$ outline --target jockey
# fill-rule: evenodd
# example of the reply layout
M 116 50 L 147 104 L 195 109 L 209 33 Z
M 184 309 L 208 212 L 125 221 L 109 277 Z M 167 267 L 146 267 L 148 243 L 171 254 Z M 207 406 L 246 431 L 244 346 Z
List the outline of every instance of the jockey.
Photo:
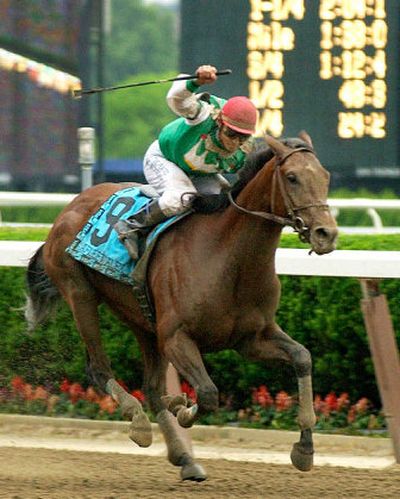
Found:
M 159 197 L 152 200 L 137 213 L 126 220 L 119 221 L 115 226 L 121 240 L 125 245 L 132 258 L 136 259 L 138 255 L 137 242 L 137 232 L 157 224 L 172 216 L 188 210 L 193 199 L 197 194 L 216 194 L 230 185 L 221 174 L 237 172 L 243 165 L 247 155 L 253 148 L 252 135 L 255 131 L 258 114 L 255 106 L 247 97 L 239 96 L 227 100 L 208 94 L 195 94 L 201 85 L 214 83 L 217 79 L 215 66 L 203 65 L 196 70 L 197 79 L 174 82 L 167 96 L 167 102 L 171 110 L 180 117 L 166 125 L 161 131 L 157 141 L 152 143 L 145 154 L 143 170 L 146 180 L 158 193 Z

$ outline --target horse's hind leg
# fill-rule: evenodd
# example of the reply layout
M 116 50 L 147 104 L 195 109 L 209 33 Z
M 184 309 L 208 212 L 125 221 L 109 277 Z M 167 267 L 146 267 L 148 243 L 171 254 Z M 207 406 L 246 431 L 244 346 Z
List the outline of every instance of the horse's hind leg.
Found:
M 292 463 L 298 469 L 302 471 L 309 471 L 313 465 L 313 451 L 312 430 L 316 421 L 313 404 L 312 380 L 311 375 L 312 365 L 311 356 L 308 350 L 303 346 L 291 338 L 285 333 L 276 324 L 267 328 L 244 343 L 240 350 L 240 353 L 252 360 L 262 361 L 276 359 L 284 360 L 292 364 L 295 370 L 298 382 L 299 394 L 299 402 L 298 421 L 301 431 L 301 437 L 299 442 L 294 444 L 291 456 Z
M 141 447 L 148 447 L 152 441 L 152 434 L 151 425 L 139 401 L 125 391 L 114 378 L 107 355 L 102 344 L 99 321 L 98 308 L 98 302 L 96 294 L 81 272 L 74 268 L 72 275 L 64 280 L 60 289 L 71 309 L 79 332 L 86 345 L 91 376 L 103 392 L 109 393 L 120 406 L 123 416 L 132 420 L 129 437 Z
M 156 416 L 160 429 L 163 434 L 168 450 L 168 459 L 173 465 L 181 467 L 181 476 L 183 480 L 204 481 L 207 477 L 203 467 L 195 463 L 191 447 L 182 432 L 185 431 L 178 424 L 176 419 L 165 407 L 161 399 L 166 392 L 166 380 L 167 360 L 159 354 L 156 342 L 147 337 L 145 341 L 141 340 L 144 362 L 144 390 L 147 396 L 150 408 Z

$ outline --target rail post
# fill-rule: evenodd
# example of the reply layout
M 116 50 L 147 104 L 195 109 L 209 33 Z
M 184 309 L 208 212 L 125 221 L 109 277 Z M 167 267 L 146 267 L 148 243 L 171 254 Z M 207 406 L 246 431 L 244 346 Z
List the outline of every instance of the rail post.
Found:
M 392 440 L 396 462 L 400 464 L 400 367 L 399 354 L 389 309 L 385 295 L 380 292 L 378 279 L 360 279 L 363 296 L 361 307 L 363 314 L 371 351 L 377 382 L 388 427 Z
M 93 185 L 93 166 L 95 162 L 95 129 L 91 127 L 82 127 L 78 129 L 79 157 L 79 162 L 81 169 L 81 191 L 85 190 Z

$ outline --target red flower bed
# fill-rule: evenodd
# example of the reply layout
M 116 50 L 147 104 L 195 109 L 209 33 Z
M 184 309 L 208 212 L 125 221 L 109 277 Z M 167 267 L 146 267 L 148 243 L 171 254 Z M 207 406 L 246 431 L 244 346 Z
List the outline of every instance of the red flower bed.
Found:
M 43 414 L 54 416 L 81 417 L 95 419 L 122 419 L 117 403 L 108 394 L 100 394 L 91 386 L 84 388 L 78 383 L 64 379 L 57 388 L 50 390 L 43 386 L 33 386 L 17 375 L 11 381 L 8 387 L 0 389 L 0 412 L 8 412 L 26 414 Z M 264 384 L 252 390 L 250 407 L 232 410 L 232 396 L 221 395 L 221 407 L 218 412 L 201 418 L 198 422 L 206 424 L 230 424 L 266 428 L 297 429 L 297 399 L 282 391 L 273 396 Z M 343 393 L 338 396 L 332 392 L 323 397 L 315 395 L 314 406 L 317 418 L 316 429 L 330 431 L 346 430 L 348 432 L 355 432 L 363 430 L 385 430 L 385 422 L 382 414 L 374 410 L 366 397 L 352 404 L 347 393 Z M 123 381 L 118 381 L 128 392 L 143 404 L 145 404 L 145 397 L 142 391 L 137 389 L 130 390 Z M 181 385 L 182 392 L 195 402 L 197 397 L 194 389 L 185 381 Z
M 84 388 L 78 383 L 73 383 L 66 379 L 61 382 L 58 390 L 49 390 L 42 386 L 34 387 L 24 381 L 21 377 L 17 376 L 10 381 L 10 388 L 3 389 L 0 393 L 0 412 L 40 413 L 52 415 L 63 415 L 77 417 L 94 417 L 114 419 L 109 416 L 116 415 L 115 420 L 121 417 L 119 413 L 117 404 L 110 395 L 99 394 L 93 387 Z M 136 389 L 129 392 L 142 403 L 146 400 L 142 391 Z M 124 383 L 120 382 L 123 387 L 129 391 Z M 36 403 L 40 400 L 40 404 Z

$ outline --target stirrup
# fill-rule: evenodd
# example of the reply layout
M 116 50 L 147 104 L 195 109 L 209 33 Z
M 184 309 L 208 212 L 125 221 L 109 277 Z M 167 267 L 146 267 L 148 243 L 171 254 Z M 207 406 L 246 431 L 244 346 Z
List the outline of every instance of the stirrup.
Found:
M 122 241 L 128 252 L 128 253 L 132 260 L 137 261 L 139 257 L 138 238 L 137 231 L 133 232 L 135 233 L 127 237 Z

